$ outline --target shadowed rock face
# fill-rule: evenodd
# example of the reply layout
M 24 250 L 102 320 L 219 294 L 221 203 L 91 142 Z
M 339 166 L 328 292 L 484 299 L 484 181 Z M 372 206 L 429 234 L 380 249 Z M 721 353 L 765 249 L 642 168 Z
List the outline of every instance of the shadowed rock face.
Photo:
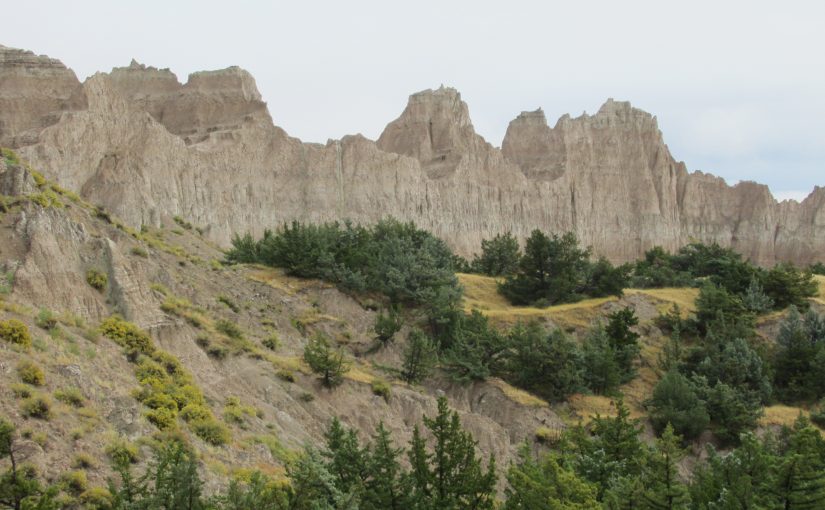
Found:
M 766 186 L 746 182 L 730 187 L 720 178 L 698 172 L 692 174 L 670 154 L 653 115 L 609 99 L 596 114 L 561 118 L 551 129 L 541 111 L 523 113 L 511 122 L 500 151 L 474 132 L 467 107 L 456 90 L 442 87 L 413 94 L 401 116 L 389 124 L 376 143 L 356 135 L 322 145 L 303 143 L 274 126 L 250 74 L 238 68 L 192 74 L 185 86 L 169 71 L 136 64 L 95 75 L 82 84 L 59 62 L 38 56 L 24 69 L 0 59 L 0 98 L 15 107 L 14 113 L 0 113 L 2 141 L 15 147 L 45 174 L 108 208 L 130 225 L 157 224 L 163 216 L 180 215 L 203 227 L 215 242 L 227 244 L 233 233 L 262 230 L 289 220 L 320 221 L 345 218 L 370 223 L 388 215 L 415 222 L 447 240 L 460 253 L 468 256 L 479 249 L 481 239 L 509 230 L 523 239 L 535 228 L 554 232 L 575 231 L 583 242 L 615 262 L 633 260 L 655 244 L 672 250 L 694 239 L 731 246 L 761 265 L 785 259 L 804 264 L 822 258 L 825 251 L 825 189 L 819 187 L 802 203 L 774 201 Z M 80 90 L 83 101 L 55 101 L 46 110 L 72 113 L 45 123 L 37 99 L 44 88 L 61 97 L 76 97 L 68 91 Z M 4 54 L 24 54 L 3 48 Z

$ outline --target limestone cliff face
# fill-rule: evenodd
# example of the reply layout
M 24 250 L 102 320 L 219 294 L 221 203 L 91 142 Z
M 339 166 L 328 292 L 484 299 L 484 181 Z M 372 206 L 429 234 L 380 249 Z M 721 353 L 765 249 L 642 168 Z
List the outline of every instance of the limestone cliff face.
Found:
M 80 86 L 71 71 L 42 56 L 21 69 L 6 58 L 0 61 L 0 98 L 16 107 L 13 113 L 0 112 L 0 136 L 46 174 L 109 209 L 132 226 L 156 225 L 164 216 L 179 215 L 207 229 L 210 239 L 226 245 L 234 232 L 260 231 L 293 219 L 316 221 L 346 218 L 369 223 L 389 215 L 414 221 L 448 241 L 460 253 L 468 256 L 479 249 L 481 239 L 509 230 L 523 239 L 536 227 L 553 232 L 575 231 L 583 242 L 614 261 L 633 260 L 655 244 L 673 250 L 695 238 L 732 246 L 761 265 L 783 260 L 805 263 L 821 258 L 825 250 L 825 190 L 819 188 L 801 204 L 775 201 L 765 186 L 745 182 L 731 188 L 714 176 L 690 172 L 670 155 L 654 116 L 611 99 L 596 114 L 561 118 L 551 129 L 541 111 L 523 113 L 511 122 L 500 151 L 474 132 L 467 106 L 455 90 L 443 87 L 414 94 L 400 117 L 389 124 L 376 143 L 356 135 L 322 144 L 305 144 L 274 126 L 251 75 L 237 68 L 191 75 L 184 85 L 170 72 L 136 64 L 95 75 Z M 53 95 L 64 99 L 39 106 L 37 83 L 54 80 Z M 44 109 L 54 122 L 43 122 Z

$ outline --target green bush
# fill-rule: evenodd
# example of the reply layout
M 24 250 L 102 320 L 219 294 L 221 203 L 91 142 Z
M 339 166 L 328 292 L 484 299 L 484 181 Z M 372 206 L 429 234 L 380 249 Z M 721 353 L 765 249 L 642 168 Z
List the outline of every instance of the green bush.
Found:
M 379 379 L 375 379 L 371 384 L 371 387 L 373 394 L 382 397 L 385 401 L 389 401 L 391 394 L 391 385 L 387 382 Z
M 80 452 L 75 455 L 73 459 L 72 466 L 78 469 L 87 469 L 96 467 L 96 462 L 92 456 L 84 452 Z
M 268 337 L 263 340 L 262 343 L 267 349 L 274 351 L 278 349 L 279 345 L 279 339 L 277 333 L 271 333 Z
M 56 390 L 54 394 L 55 399 L 73 407 L 82 407 L 85 400 L 80 390 L 74 387 L 69 387 Z
M 677 372 L 671 371 L 664 376 L 655 388 L 650 403 L 651 408 L 650 417 L 655 429 L 659 432 L 663 431 L 667 425 L 671 424 L 676 432 L 688 439 L 696 438 L 707 426 L 710 420 L 705 404 L 699 397 L 696 390 L 689 380 Z
M 41 308 L 36 319 L 36 325 L 41 328 L 46 330 L 50 330 L 55 328 L 58 323 L 57 319 L 51 311 L 45 308 Z
M 215 329 L 230 338 L 238 340 L 242 340 L 244 337 L 243 332 L 238 325 L 234 322 L 229 320 L 224 319 L 220 319 L 215 322 Z
M 229 297 L 225 295 L 221 295 L 217 297 L 217 301 L 225 305 L 231 310 L 236 313 L 240 312 L 240 307 Z
M 10 343 L 26 347 L 31 346 L 31 336 L 28 327 L 22 322 L 16 319 L 11 319 L 4 321 L 0 321 L 0 339 Z
M 116 342 L 127 349 L 127 353 L 131 355 L 142 354 L 151 354 L 155 349 L 150 337 L 147 333 L 139 328 L 134 324 L 124 320 L 119 315 L 112 315 L 101 323 L 99 329 L 102 334 Z
M 131 254 L 142 258 L 148 258 L 148 252 L 142 247 L 137 246 L 139 247 L 134 247 L 130 250 Z
M 137 463 L 139 459 L 139 451 L 136 445 L 122 438 L 117 438 L 105 447 L 105 452 L 116 466 L 120 466 Z
M 42 386 L 45 382 L 45 376 L 43 370 L 38 365 L 31 361 L 21 361 L 17 366 L 17 371 L 18 375 L 23 382 L 35 386 Z
M 221 446 L 227 443 L 231 438 L 230 433 L 226 426 L 214 419 L 204 419 L 190 422 L 190 426 L 194 433 L 203 440 L 208 443 L 215 446 Z
M 27 398 L 31 397 L 33 392 L 32 388 L 28 385 L 20 383 L 12 383 L 9 387 L 12 391 L 13 395 L 17 398 Z
M 151 409 L 145 412 L 147 420 L 161 430 L 168 430 L 176 427 L 177 423 L 177 414 L 176 409 L 174 410 L 164 407 L 160 407 L 155 409 Z
M 21 405 L 22 412 L 24 416 L 46 420 L 50 419 L 51 415 L 51 402 L 47 396 L 35 394 L 34 395 L 24 400 Z
M 108 489 L 101 487 L 91 487 L 78 496 L 78 500 L 82 507 L 82 508 L 90 510 L 106 510 L 112 508 L 113 503 L 113 499 L 112 495 Z
M 75 496 L 77 496 L 86 491 L 88 483 L 87 477 L 85 471 L 79 470 L 66 472 L 61 475 L 61 484 L 67 492 Z
M 87 271 L 86 276 L 86 280 L 89 285 L 99 291 L 101 291 L 105 289 L 108 283 L 108 276 L 104 273 L 97 269 L 92 268 Z
M 287 382 L 294 383 L 296 379 L 294 373 L 290 370 L 282 369 L 277 372 L 277 377 Z
M 192 403 L 185 406 L 180 412 L 180 416 L 187 422 L 200 421 L 207 420 L 212 418 L 212 412 L 205 405 Z

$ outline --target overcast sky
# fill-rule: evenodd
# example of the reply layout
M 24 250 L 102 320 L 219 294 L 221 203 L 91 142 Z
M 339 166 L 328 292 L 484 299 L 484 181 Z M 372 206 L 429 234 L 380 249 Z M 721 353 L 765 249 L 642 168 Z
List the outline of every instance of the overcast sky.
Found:
M 500 145 L 507 125 L 520 111 L 543 107 L 552 126 L 561 114 L 594 113 L 608 97 L 623 100 L 656 115 L 672 154 L 691 169 L 715 173 L 730 182 L 754 180 L 768 184 L 777 197 L 803 197 L 816 185 L 825 183 L 825 2 L 813 1 L 560 1 L 327 1 L 268 2 L 244 0 L 222 1 L 74 1 L 2 0 L 0 44 L 23 48 L 60 59 L 82 79 L 96 72 L 127 65 L 133 57 L 143 64 L 171 68 L 183 82 L 190 72 L 238 65 L 252 72 L 276 124 L 303 140 L 321 142 L 357 132 L 375 140 L 386 124 L 400 114 L 410 93 L 444 84 L 457 88 L 468 105 L 476 130 L 494 145 Z

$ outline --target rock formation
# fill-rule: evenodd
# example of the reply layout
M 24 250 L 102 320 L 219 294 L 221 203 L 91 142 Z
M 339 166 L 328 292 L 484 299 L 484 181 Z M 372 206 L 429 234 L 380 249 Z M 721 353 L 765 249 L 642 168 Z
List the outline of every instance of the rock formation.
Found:
M 574 230 L 585 244 L 616 262 L 634 259 L 656 244 L 673 250 L 693 239 L 729 245 L 761 265 L 787 259 L 801 264 L 824 258 L 825 248 L 825 189 L 817 188 L 804 202 L 775 202 L 766 186 L 748 182 L 729 187 L 722 179 L 698 172 L 692 173 L 672 157 L 652 116 L 625 103 L 609 100 L 595 115 L 563 116 L 551 129 L 541 111 L 523 113 L 511 122 L 500 151 L 474 132 L 467 106 L 456 91 L 445 87 L 413 94 L 401 117 L 390 123 L 376 142 L 354 135 L 322 145 L 303 143 L 274 126 L 250 74 L 237 68 L 191 75 L 183 86 L 171 72 L 136 64 L 95 75 L 82 84 L 58 61 L 0 47 L 0 142 L 13 147 L 49 177 L 106 207 L 132 226 L 157 225 L 164 216 L 179 215 L 204 228 L 212 240 L 225 245 L 234 233 L 262 230 L 293 219 L 316 221 L 349 218 L 358 222 L 373 222 L 387 215 L 413 221 L 441 236 L 466 257 L 479 249 L 481 239 L 509 230 L 523 238 L 536 228 L 554 232 Z

